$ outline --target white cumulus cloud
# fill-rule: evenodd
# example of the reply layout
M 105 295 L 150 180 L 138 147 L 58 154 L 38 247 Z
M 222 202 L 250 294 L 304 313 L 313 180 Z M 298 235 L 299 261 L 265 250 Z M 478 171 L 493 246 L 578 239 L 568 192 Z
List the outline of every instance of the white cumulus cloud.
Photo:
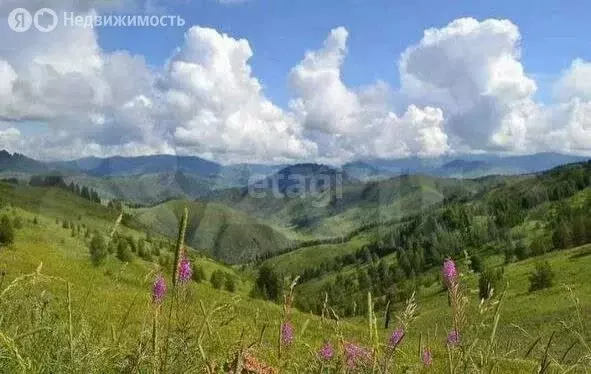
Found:
M 168 109 L 168 120 L 173 136 L 174 143 L 184 152 L 190 152 L 215 155 L 219 159 L 225 159 L 229 161 L 243 160 L 279 160 L 308 158 L 315 155 L 316 149 L 315 144 L 301 137 L 301 127 L 292 116 L 273 104 L 263 93 L 261 84 L 251 73 L 251 68 L 247 61 L 252 57 L 252 51 L 248 42 L 242 38 L 238 40 L 209 28 L 193 27 L 187 32 L 183 46 L 179 48 L 170 63 L 165 74 L 165 103 Z
M 332 30 L 321 49 L 307 52 L 304 58 L 290 73 L 290 82 L 296 97 L 292 101 L 290 106 L 306 130 L 306 135 L 318 142 L 321 156 L 341 161 L 357 157 L 401 157 L 411 155 L 434 156 L 448 151 L 447 136 L 442 130 L 443 114 L 441 110 L 430 107 L 420 108 L 414 105 L 409 106 L 405 114 L 400 117 L 390 108 L 391 89 L 381 81 L 358 89 L 348 88 L 342 80 L 341 68 L 347 53 L 347 41 L 348 33 L 345 28 L 341 27 Z
M 59 27 L 51 33 L 11 33 L 0 45 L 0 139 L 0 147 L 42 158 L 178 153 L 199 155 L 225 162 L 288 162 L 316 160 L 338 163 L 358 158 L 380 157 L 435 156 L 451 152 L 491 151 L 520 152 L 554 151 L 591 154 L 591 63 L 578 59 L 556 79 L 554 101 L 543 105 L 535 101 L 536 84 L 521 62 L 519 27 L 507 20 L 461 18 L 441 27 L 427 29 L 422 38 L 404 50 L 398 61 L 401 87 L 395 88 L 380 80 L 358 88 L 348 86 L 341 76 L 347 55 L 348 30 L 343 27 L 334 28 L 320 47 L 303 53 L 302 60 L 288 72 L 291 99 L 286 109 L 276 105 L 265 93 L 262 84 L 251 68 L 252 48 L 247 40 L 228 35 L 211 28 L 193 26 L 186 32 L 185 38 L 163 66 L 149 68 L 144 58 L 129 51 L 106 52 L 101 48 L 95 29 Z M 80 14 L 94 14 L 103 10 L 97 1 L 51 1 L 56 10 L 72 10 Z M 133 0 L 114 1 L 112 7 L 140 7 L 149 3 Z M 19 0 L 18 5 L 33 9 L 51 3 L 43 0 Z M 0 13 L 5 13 L 17 3 L 13 0 L 0 0 Z M 27 125 L 26 137 L 21 134 L 19 123 Z M 30 128 L 40 123 L 38 133 Z

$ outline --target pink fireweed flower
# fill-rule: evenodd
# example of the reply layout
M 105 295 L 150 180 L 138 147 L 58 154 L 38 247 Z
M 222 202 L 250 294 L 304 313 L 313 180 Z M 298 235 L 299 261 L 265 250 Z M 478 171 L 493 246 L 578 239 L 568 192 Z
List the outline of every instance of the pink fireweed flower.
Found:
M 403 329 L 401 328 L 396 328 L 391 335 L 389 341 L 389 346 L 392 348 L 396 348 L 400 343 L 404 337 L 405 333 Z
M 425 348 L 422 355 L 422 359 L 424 366 L 429 367 L 432 363 L 432 356 L 431 352 L 429 348 Z
M 158 275 L 154 283 L 153 282 L 152 293 L 152 299 L 153 303 L 159 305 L 162 301 L 167 291 L 167 288 L 166 283 L 163 276 L 162 275 Z
M 371 353 L 365 348 L 354 343 L 346 342 L 344 345 L 345 355 L 345 359 L 347 367 L 351 369 L 354 369 L 360 365 L 364 365 L 369 361 L 371 357 Z
M 447 344 L 453 347 L 453 346 L 457 346 L 460 342 L 460 333 L 456 329 L 452 329 L 454 330 L 450 331 L 447 337 Z
M 456 280 L 458 275 L 456 265 L 453 260 L 447 258 L 444 262 L 442 269 L 442 274 L 445 281 L 448 286 L 454 284 Z
M 284 346 L 288 346 L 292 344 L 294 339 L 294 329 L 292 324 L 288 321 L 287 321 L 282 324 L 281 329 L 281 344 Z
M 325 361 L 329 361 L 333 358 L 334 354 L 334 350 L 333 346 L 329 343 L 326 343 L 320 350 L 318 356 L 319 354 L 320 359 L 324 360 Z
M 192 275 L 192 269 L 190 261 L 186 255 L 185 254 L 179 263 L 178 268 L 178 282 L 181 283 L 185 283 L 189 281 L 191 279 Z

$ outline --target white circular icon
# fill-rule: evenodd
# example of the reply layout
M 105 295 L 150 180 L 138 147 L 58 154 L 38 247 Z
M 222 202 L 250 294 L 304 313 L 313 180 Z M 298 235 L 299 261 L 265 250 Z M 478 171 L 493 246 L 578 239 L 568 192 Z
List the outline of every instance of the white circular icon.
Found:
M 54 30 L 57 26 L 58 22 L 58 17 L 55 11 L 49 8 L 43 8 L 38 10 L 35 14 L 33 18 L 35 26 L 39 31 L 44 32 L 50 32 Z
M 9 14 L 8 18 L 8 22 L 9 26 L 13 31 L 18 32 L 24 32 L 30 29 L 31 25 L 33 21 L 31 14 L 29 11 L 23 8 L 16 8 Z

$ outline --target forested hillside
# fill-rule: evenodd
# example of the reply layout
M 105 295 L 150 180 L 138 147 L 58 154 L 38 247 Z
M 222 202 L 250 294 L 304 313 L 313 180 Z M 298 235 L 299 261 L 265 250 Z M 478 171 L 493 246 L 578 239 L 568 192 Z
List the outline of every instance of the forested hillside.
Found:
M 345 250 L 317 247 L 304 248 L 266 261 L 283 270 L 282 262 L 291 263 L 301 250 L 310 261 L 295 268 L 311 297 L 302 298 L 300 306 L 305 310 L 321 311 L 324 295 L 328 295 L 331 305 L 340 305 L 339 311 L 346 315 L 359 315 L 365 313 L 363 301 L 367 290 L 381 298 L 382 305 L 403 300 L 421 285 L 429 285 L 438 280 L 433 272 L 445 258 L 461 259 L 467 257 L 474 263 L 478 272 L 485 272 L 488 263 L 497 270 L 510 263 L 591 242 L 591 187 L 591 162 L 563 166 L 522 180 L 503 183 L 481 194 L 454 199 L 413 215 L 406 221 L 369 230 L 353 244 L 334 245 Z M 315 261 L 315 251 L 330 251 L 317 255 L 321 260 Z

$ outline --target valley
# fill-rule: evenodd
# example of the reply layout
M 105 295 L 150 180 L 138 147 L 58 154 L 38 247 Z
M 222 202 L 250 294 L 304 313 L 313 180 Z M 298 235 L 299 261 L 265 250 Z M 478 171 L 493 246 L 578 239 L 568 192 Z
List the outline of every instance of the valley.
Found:
M 458 179 L 423 175 L 404 175 L 370 181 L 345 176 L 343 183 L 312 191 L 307 181 L 298 186 L 284 185 L 260 184 L 265 196 L 254 197 L 249 186 L 227 188 L 192 199 L 176 190 L 162 196 L 170 180 L 143 176 L 63 176 L 64 184 L 53 178 L 32 187 L 13 171 L 5 173 L 19 178 L 0 183 L 0 212 L 14 228 L 14 241 L 0 250 L 2 333 L 18 337 L 17 331 L 32 331 L 14 343 L 22 362 L 10 353 L 0 359 L 5 368 L 30 370 L 68 367 L 91 371 L 97 367 L 150 367 L 150 344 L 141 342 L 156 331 L 161 349 L 202 352 L 188 359 L 167 358 L 164 364 L 192 371 L 204 365 L 233 365 L 232 352 L 249 340 L 256 349 L 257 359 L 291 372 L 315 356 L 308 347 L 319 347 L 338 336 L 373 348 L 377 354 L 384 351 L 391 329 L 398 324 L 394 316 L 406 318 L 409 298 L 416 305 L 395 367 L 401 370 L 421 367 L 415 353 L 429 347 L 437 370 L 449 365 L 449 356 L 442 344 L 452 312 L 439 270 L 444 259 L 453 258 L 458 267 L 468 316 L 463 336 L 479 352 L 492 351 L 491 362 L 503 372 L 520 372 L 538 367 L 543 357 L 552 357 L 550 366 L 557 370 L 587 368 L 589 333 L 585 321 L 591 313 L 591 303 L 587 269 L 590 265 L 591 163 L 584 161 L 533 174 Z M 179 243 L 185 243 L 194 276 L 189 285 L 179 287 L 163 307 L 174 309 L 176 331 L 152 327 L 150 289 L 155 275 L 173 276 Z M 105 181 L 129 179 L 129 191 L 142 198 L 116 199 L 94 181 L 98 177 Z M 291 358 L 281 359 L 276 342 L 288 317 L 299 342 L 285 352 Z M 552 270 L 552 284 L 538 291 L 530 290 L 531 275 L 544 260 Z M 336 175 L 334 169 L 309 165 L 278 169 L 311 180 L 318 174 Z M 100 196 L 101 204 L 73 193 L 67 182 L 90 188 Z M 98 237 L 106 238 L 105 252 L 99 256 L 92 250 Z M 293 306 L 281 299 L 295 278 Z M 18 309 L 33 308 L 35 315 L 25 321 L 18 319 Z M 53 359 L 40 347 L 49 344 L 60 348 Z M 494 326 L 494 346 L 483 345 Z M 168 346 L 167 341 L 181 342 L 186 346 Z M 199 183 L 188 182 L 193 188 L 200 189 Z M 152 198 L 154 204 L 138 204 Z M 260 278 L 268 271 L 272 278 Z M 135 187 L 145 182 L 145 189 Z

